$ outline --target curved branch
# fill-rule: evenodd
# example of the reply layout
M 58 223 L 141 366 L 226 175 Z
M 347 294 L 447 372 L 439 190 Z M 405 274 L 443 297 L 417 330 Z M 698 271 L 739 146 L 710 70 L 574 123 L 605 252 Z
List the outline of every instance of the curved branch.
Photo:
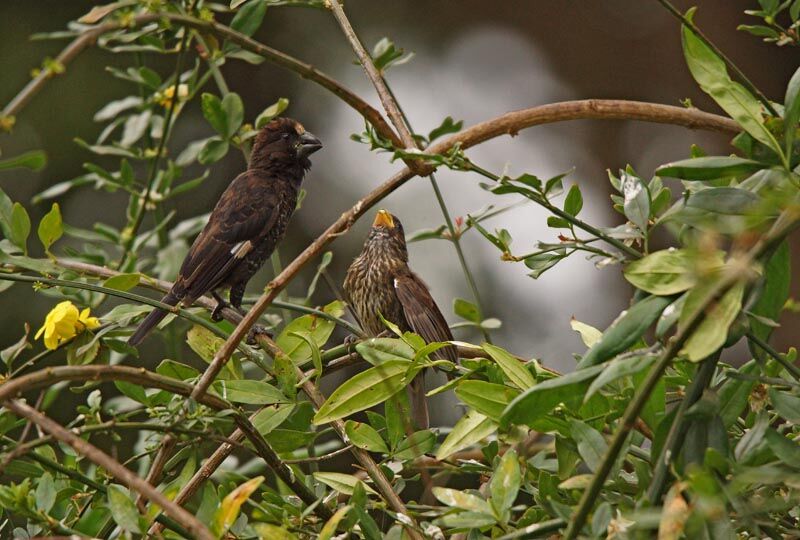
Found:
M 12 399 L 22 392 L 49 386 L 60 381 L 115 381 L 119 380 L 165 390 L 171 393 L 187 396 L 192 394 L 192 385 L 151 372 L 143 368 L 136 368 L 125 366 L 90 365 L 88 366 L 61 366 L 43 369 L 20 377 L 7 380 L 0 387 L 0 402 L 5 402 Z M 258 454 L 287 486 L 306 504 L 310 506 L 317 502 L 317 497 L 311 491 L 278 456 L 244 414 L 225 400 L 212 394 L 204 393 L 195 400 L 216 410 L 234 410 L 233 418 L 238 427 L 252 444 Z M 333 515 L 327 506 L 316 503 L 314 511 L 325 521 Z
M 124 484 L 163 509 L 165 513 L 176 521 L 196 537 L 202 540 L 214 540 L 215 538 L 207 527 L 200 522 L 196 517 L 170 500 L 151 485 L 95 446 L 82 439 L 35 409 L 17 400 L 3 400 L 3 406 L 17 415 L 34 423 L 61 441 L 69 445 L 76 451 L 107 471 Z

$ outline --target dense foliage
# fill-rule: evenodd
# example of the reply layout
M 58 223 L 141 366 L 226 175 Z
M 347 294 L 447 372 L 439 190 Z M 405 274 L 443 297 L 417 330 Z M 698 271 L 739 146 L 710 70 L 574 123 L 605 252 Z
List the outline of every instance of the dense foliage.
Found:
M 467 538 L 584 537 L 735 538 L 800 536 L 800 376 L 796 350 L 777 351 L 768 343 L 784 309 L 792 309 L 789 237 L 800 221 L 800 68 L 788 83 L 784 99 L 766 99 L 693 25 L 692 12 L 682 15 L 682 46 L 691 75 L 730 118 L 716 117 L 691 108 L 664 107 L 667 122 L 708 126 L 734 134 L 732 155 L 710 156 L 694 145 L 687 159 L 662 165 L 649 180 L 630 167 L 609 175 L 620 226 L 595 227 L 578 217 L 587 201 L 566 174 L 544 180 L 531 173 L 512 178 L 486 170 L 469 159 L 468 146 L 529 126 L 525 122 L 473 135 L 450 117 L 428 135 L 413 133 L 383 79 L 386 70 L 411 58 L 386 38 L 373 47 L 368 74 L 381 95 L 389 120 L 331 78 L 251 39 L 271 5 L 296 4 L 332 11 L 358 55 L 360 46 L 340 6 L 325 1 L 232 0 L 229 5 L 193 0 L 132 0 L 98 6 L 55 37 L 73 37 L 78 50 L 91 44 L 140 62 L 109 73 L 130 83 L 131 93 L 107 104 L 94 117 L 104 126 L 97 140 L 76 142 L 97 157 L 81 176 L 49 187 L 31 201 L 13 201 L 0 191 L 0 291 L 14 285 L 51 298 L 53 308 L 1 353 L 0 416 L 0 536 L 24 538 L 53 533 L 109 538 L 161 534 L 166 538 L 329 538 L 346 533 L 355 538 L 441 538 L 465 532 Z M 334 343 L 336 326 L 362 338 L 340 298 L 315 308 L 310 301 L 332 257 L 322 249 L 390 190 L 371 192 L 269 285 L 253 309 L 276 333 L 251 347 L 243 339 L 256 316 L 211 322 L 212 299 L 173 312 L 161 334 L 171 352 L 186 342 L 195 356 L 182 362 L 167 353 L 153 371 L 141 368 L 137 350 L 125 343 L 141 316 L 160 304 L 140 289 L 165 290 L 207 214 L 176 224 L 169 208 L 200 186 L 228 151 L 247 153 L 255 131 L 290 106 L 284 98 L 253 117 L 226 84 L 220 67 L 239 60 L 256 66 L 267 59 L 333 91 L 366 119 L 366 130 L 352 138 L 410 167 L 395 184 L 443 166 L 482 180 L 489 203 L 528 200 L 549 210 L 548 226 L 558 231 L 558 240 L 519 253 L 508 230 L 487 228 L 487 219 L 502 220 L 502 208 L 452 222 L 440 197 L 447 226 L 415 235 L 413 240 L 446 239 L 458 250 L 462 234 L 482 234 L 509 264 L 522 262 L 534 279 L 575 253 L 586 255 L 607 272 L 620 271 L 634 289 L 629 307 L 604 331 L 573 320 L 586 348 L 572 373 L 561 375 L 536 360 L 521 359 L 498 345 L 459 343 L 459 365 L 431 356 L 442 344 L 429 344 L 387 322 L 386 337 Z M 411 431 L 405 385 L 426 367 L 448 372 L 448 382 L 429 393 L 453 393 L 466 412 L 453 428 Z M 57 204 L 65 192 L 90 188 L 128 197 L 126 223 L 97 223 L 91 231 L 71 226 Z M 798 46 L 800 1 L 759 0 L 758 24 L 741 28 L 779 46 Z M 170 133 L 190 100 L 198 100 L 215 135 L 193 142 L 174 155 L 167 151 Z M 32 84 L 0 114 L 0 128 L 13 133 L 14 115 L 49 78 L 63 72 L 72 55 L 44 61 Z M 488 337 L 499 321 L 484 316 L 479 302 L 457 299 L 454 313 Z M 70 390 L 86 397 L 65 430 L 45 417 Z M 317 263 L 304 298 L 277 296 L 304 264 Z M 319 392 L 320 379 L 357 362 L 363 367 L 326 397 Z M 0 169 L 44 167 L 45 155 L 36 150 L 0 161 Z M 146 66 L 151 54 L 173 56 L 175 71 L 161 74 Z M 751 359 L 736 366 L 721 362 L 723 351 L 738 345 Z M 40 223 L 32 224 L 26 208 L 35 203 L 52 205 Z M 670 238 L 670 248 L 650 250 L 654 234 Z M 207 167 L 200 177 L 188 178 L 185 169 L 196 162 Z M 234 467 L 221 463 L 232 452 L 239 458 Z M 130 450 L 116 448 L 120 440 L 135 441 Z

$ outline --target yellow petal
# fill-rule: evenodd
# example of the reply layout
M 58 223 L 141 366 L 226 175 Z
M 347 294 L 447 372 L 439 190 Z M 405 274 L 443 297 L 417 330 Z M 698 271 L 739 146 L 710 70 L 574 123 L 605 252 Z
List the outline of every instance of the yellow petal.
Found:
M 37 332 L 35 335 L 34 339 L 39 339 L 41 335 L 45 332 L 46 326 L 47 325 L 43 325 Z
M 85 308 L 80 314 L 79 321 L 84 325 L 86 329 L 92 330 L 99 327 L 100 325 L 99 319 L 96 317 L 90 317 L 90 308 Z
M 51 350 L 55 350 L 58 346 L 59 341 L 57 337 L 53 336 L 49 337 L 45 337 L 44 342 L 46 348 Z

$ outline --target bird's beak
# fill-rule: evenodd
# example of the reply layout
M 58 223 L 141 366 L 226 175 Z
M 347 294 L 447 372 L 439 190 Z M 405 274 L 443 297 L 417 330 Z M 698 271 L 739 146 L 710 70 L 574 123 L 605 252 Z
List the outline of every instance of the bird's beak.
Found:
M 394 229 L 394 223 L 393 218 L 391 214 L 385 210 L 381 209 L 377 213 L 373 223 L 373 227 L 384 227 L 390 229 Z
M 306 157 L 320 149 L 323 145 L 319 139 L 309 132 L 304 132 L 300 137 L 299 146 L 297 151 L 300 157 Z

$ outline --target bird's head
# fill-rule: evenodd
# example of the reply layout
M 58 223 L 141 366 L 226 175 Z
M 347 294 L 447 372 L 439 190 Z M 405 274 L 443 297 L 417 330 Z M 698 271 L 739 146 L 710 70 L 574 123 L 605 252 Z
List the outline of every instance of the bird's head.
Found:
M 277 162 L 287 165 L 299 165 L 307 170 L 311 165 L 308 157 L 323 146 L 319 139 L 309 132 L 298 121 L 284 117 L 280 117 L 274 119 L 261 128 L 255 139 L 251 156 L 251 167 L 257 167 Z
M 408 260 L 407 250 L 403 226 L 399 219 L 384 209 L 380 209 L 376 214 L 367 240 L 367 244 L 380 249 L 392 251 L 400 258 L 404 261 Z

